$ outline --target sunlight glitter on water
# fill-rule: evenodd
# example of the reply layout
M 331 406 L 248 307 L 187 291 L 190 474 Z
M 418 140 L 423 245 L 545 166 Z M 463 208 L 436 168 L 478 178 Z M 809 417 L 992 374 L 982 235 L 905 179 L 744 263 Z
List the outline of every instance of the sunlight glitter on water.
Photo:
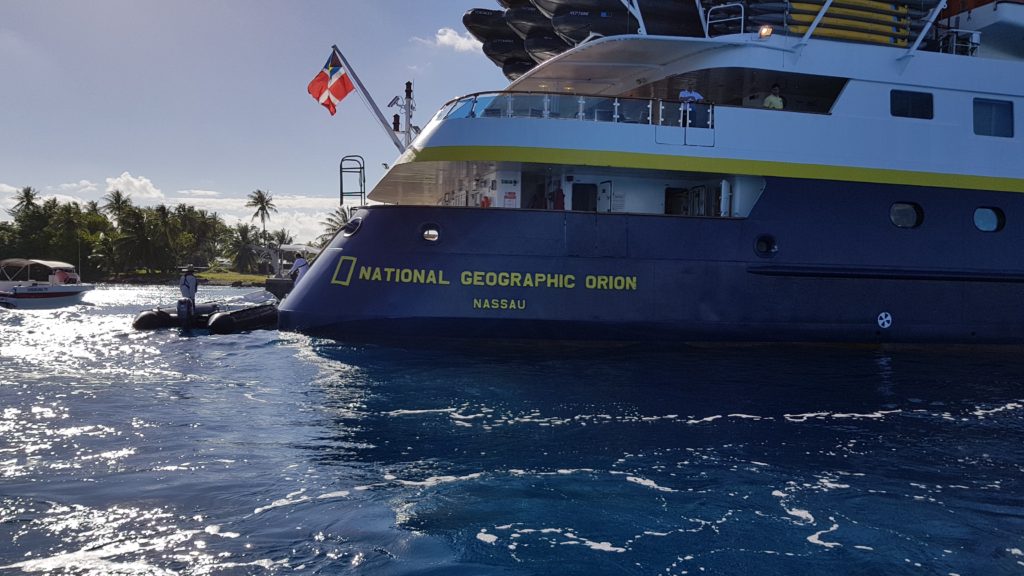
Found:
M 393 574 L 659 574 L 738 573 L 754 566 L 761 575 L 828 572 L 1012 573 L 1022 561 L 1024 519 L 1018 510 L 1024 464 L 1014 441 L 1024 427 L 1023 363 L 997 355 L 987 358 L 846 351 L 706 350 L 672 353 L 460 353 L 353 346 L 271 331 L 223 336 L 183 334 L 177 330 L 134 332 L 129 325 L 137 311 L 177 299 L 172 287 L 103 287 L 87 295 L 88 305 L 49 311 L 0 311 L 0 572 L 105 575 L 342 573 Z M 203 288 L 201 298 L 231 297 L 243 290 Z

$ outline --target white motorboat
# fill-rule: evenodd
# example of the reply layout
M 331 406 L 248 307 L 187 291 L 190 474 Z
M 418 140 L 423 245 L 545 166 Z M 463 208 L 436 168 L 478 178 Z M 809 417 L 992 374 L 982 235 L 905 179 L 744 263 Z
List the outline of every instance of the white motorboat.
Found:
M 93 289 L 96 285 L 83 283 L 74 266 L 65 262 L 45 260 L 13 258 L 0 261 L 0 307 L 11 308 L 50 308 L 66 306 L 80 302 L 85 292 Z

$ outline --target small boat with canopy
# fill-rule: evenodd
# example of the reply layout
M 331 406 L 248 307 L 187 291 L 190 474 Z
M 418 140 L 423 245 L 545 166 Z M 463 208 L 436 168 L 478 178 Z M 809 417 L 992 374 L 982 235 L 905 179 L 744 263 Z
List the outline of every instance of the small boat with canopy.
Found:
M 66 262 L 47 260 L 12 258 L 0 261 L 0 307 L 11 308 L 50 308 L 66 306 L 80 302 L 85 292 L 93 289 L 96 285 L 83 283 L 74 266 Z

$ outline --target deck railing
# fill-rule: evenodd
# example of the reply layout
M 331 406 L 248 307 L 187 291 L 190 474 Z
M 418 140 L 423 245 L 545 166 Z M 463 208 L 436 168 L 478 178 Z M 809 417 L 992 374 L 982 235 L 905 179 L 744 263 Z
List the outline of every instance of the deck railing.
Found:
M 709 129 L 714 127 L 714 105 L 706 102 L 685 102 L 674 100 L 629 98 L 538 92 L 488 92 L 472 94 L 453 100 L 444 105 L 436 115 L 434 120 L 465 118 L 531 118 L 654 125 Z

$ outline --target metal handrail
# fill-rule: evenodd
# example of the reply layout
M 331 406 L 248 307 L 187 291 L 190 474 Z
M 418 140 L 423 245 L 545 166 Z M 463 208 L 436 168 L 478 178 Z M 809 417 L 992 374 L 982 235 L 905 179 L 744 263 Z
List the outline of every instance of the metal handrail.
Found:
M 743 3 L 735 2 L 734 3 L 722 4 L 714 6 L 708 9 L 705 20 L 705 33 L 706 37 L 710 37 L 711 28 L 711 24 L 716 24 L 728 22 L 735 20 L 740 20 L 740 32 L 743 32 L 745 28 L 745 6 Z M 711 16 L 716 10 L 720 11 L 733 10 L 738 7 L 740 11 L 740 16 L 734 16 L 713 20 Z
M 701 128 L 713 128 L 714 104 L 709 102 L 685 102 L 680 100 L 615 97 L 536 91 L 500 92 L 475 93 L 451 100 L 442 106 L 434 120 L 454 118 L 535 118 L 656 125 Z M 700 119 L 696 124 L 694 118 Z

